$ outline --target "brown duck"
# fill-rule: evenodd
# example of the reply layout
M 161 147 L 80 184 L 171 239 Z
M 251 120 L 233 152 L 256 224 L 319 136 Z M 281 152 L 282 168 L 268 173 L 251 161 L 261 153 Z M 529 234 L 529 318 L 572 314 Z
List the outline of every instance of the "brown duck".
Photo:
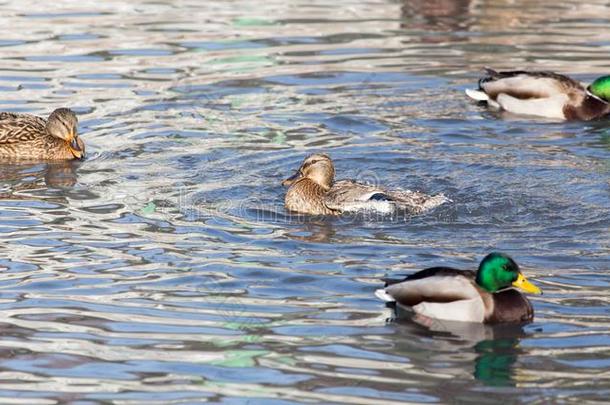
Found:
M 43 160 L 59 160 L 82 159 L 85 154 L 85 145 L 77 133 L 77 118 L 73 111 L 67 108 L 59 108 L 52 112 L 47 120 L 30 114 L 21 114 L 6 112 L 0 112 L 0 159 Z
M 390 191 L 371 185 L 362 184 L 349 180 L 334 181 L 335 169 L 331 158 L 325 154 L 314 154 L 307 157 L 293 176 L 283 181 L 282 184 L 289 187 L 285 197 L 285 206 L 288 210 L 304 214 L 319 215 L 338 215 L 345 212 L 370 211 L 386 214 L 401 209 L 413 214 L 421 213 L 449 201 L 445 196 L 441 194 L 434 196 L 408 190 L 402 191 Z

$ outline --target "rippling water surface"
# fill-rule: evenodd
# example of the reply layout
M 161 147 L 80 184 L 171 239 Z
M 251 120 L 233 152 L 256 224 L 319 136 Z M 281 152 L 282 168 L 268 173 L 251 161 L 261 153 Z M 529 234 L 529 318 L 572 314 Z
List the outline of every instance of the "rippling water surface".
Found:
M 0 109 L 46 115 L 55 108 L 66 105 L 77 111 L 89 155 L 83 163 L 0 164 L 0 402 L 36 404 L 68 403 L 242 403 L 277 404 L 315 402 L 362 404 L 459 401 L 529 403 L 604 401 L 610 397 L 610 130 L 607 122 L 561 123 L 497 116 L 467 101 L 462 90 L 475 84 L 482 66 L 552 69 L 587 81 L 610 71 L 610 9 L 605 2 L 499 1 L 215 1 L 83 1 L 77 2 L 5 1 L 0 36 Z M 533 299 L 536 321 L 522 328 L 422 327 L 409 323 L 387 323 L 388 312 L 373 294 L 382 276 L 403 274 L 435 264 L 472 268 L 491 249 L 509 252 L 546 293 Z M 416 218 L 358 216 L 330 219 L 287 216 L 283 208 L 281 183 L 308 153 L 330 152 L 340 177 L 448 195 L 454 202 Z

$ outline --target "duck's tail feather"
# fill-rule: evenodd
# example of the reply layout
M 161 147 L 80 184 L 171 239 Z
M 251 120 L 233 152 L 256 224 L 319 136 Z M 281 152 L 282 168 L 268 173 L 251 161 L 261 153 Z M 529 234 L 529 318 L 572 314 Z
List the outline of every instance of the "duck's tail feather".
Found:
M 487 104 L 490 107 L 498 110 L 502 107 L 496 101 L 491 99 L 486 93 L 480 90 L 466 89 L 465 91 L 466 95 L 475 101 Z
M 466 95 L 477 102 L 484 103 L 493 108 L 498 110 L 502 107 L 486 93 L 483 88 L 483 84 L 489 82 L 496 80 L 502 77 L 504 73 L 503 72 L 499 72 L 489 67 L 484 67 L 485 76 L 481 77 L 478 82 L 478 89 L 466 89 L 465 91 Z
M 390 277 L 382 277 L 381 280 L 382 281 L 385 283 L 384 286 L 385 287 L 405 281 L 405 280 L 407 276 L 405 275 L 400 278 Z
M 384 290 L 386 289 L 379 289 L 375 291 L 375 296 L 381 300 L 387 303 L 390 303 L 395 302 L 395 299 Z
M 491 81 L 495 80 L 502 77 L 502 72 L 499 72 L 489 67 L 484 67 L 485 75 L 486 76 L 481 77 L 478 82 L 479 90 L 482 90 L 483 88 L 482 84 Z
M 484 102 L 488 102 L 491 98 L 485 93 L 483 91 L 470 89 L 466 89 L 465 92 L 467 96 L 477 101 Z
M 483 69 L 487 75 L 491 77 L 495 77 L 500 75 L 500 73 L 494 69 L 487 66 L 486 65 Z
M 442 193 L 432 196 L 424 202 L 423 206 L 424 210 L 430 210 L 439 206 L 446 203 L 449 203 L 454 202 Z

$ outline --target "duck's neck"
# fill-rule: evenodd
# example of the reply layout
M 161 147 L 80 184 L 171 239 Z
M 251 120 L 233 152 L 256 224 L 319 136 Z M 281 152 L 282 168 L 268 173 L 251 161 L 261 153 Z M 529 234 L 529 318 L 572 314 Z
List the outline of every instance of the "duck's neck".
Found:
M 306 195 L 314 196 L 321 199 L 331 188 L 326 186 L 312 180 L 308 178 L 302 178 L 294 184 L 293 188 L 298 189 L 299 192 Z
M 324 202 L 324 198 L 329 189 L 307 178 L 302 178 L 293 184 L 289 189 L 285 198 L 285 204 L 288 209 L 292 211 L 300 212 L 317 215 L 327 215 L 335 213 L 326 207 Z
M 601 117 L 610 114 L 610 104 L 596 97 L 589 95 L 587 95 L 583 101 L 579 108 L 570 107 L 568 106 L 564 108 L 564 114 L 567 120 L 575 119 L 582 120 L 589 120 Z

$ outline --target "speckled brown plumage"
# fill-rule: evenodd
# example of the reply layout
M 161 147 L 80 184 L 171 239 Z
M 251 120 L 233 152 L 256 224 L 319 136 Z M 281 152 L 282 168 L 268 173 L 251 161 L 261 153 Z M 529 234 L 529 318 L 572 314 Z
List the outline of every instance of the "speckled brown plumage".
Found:
M 29 114 L 21 114 L 6 112 L 0 112 L 0 158 L 4 160 L 67 160 L 84 157 L 84 144 L 77 134 L 77 119 L 74 113 L 66 108 L 60 108 L 51 113 L 48 120 Z
M 325 189 L 313 181 L 307 178 L 301 178 L 292 185 L 287 192 L 285 198 L 285 207 L 290 211 L 306 213 L 317 215 L 339 215 L 341 211 L 328 208 L 325 203 L 324 197 L 328 190 Z
M 435 207 L 449 200 L 442 195 L 431 196 L 423 193 L 411 191 L 391 191 L 372 185 L 360 184 L 350 180 L 334 181 L 335 170 L 332 161 L 327 154 L 314 154 L 307 157 L 294 175 L 284 181 L 283 185 L 290 186 L 285 197 L 285 205 L 288 210 L 301 213 L 315 215 L 338 215 L 344 212 L 368 211 L 374 211 L 386 214 L 398 209 L 403 210 L 411 214 L 418 214 Z

